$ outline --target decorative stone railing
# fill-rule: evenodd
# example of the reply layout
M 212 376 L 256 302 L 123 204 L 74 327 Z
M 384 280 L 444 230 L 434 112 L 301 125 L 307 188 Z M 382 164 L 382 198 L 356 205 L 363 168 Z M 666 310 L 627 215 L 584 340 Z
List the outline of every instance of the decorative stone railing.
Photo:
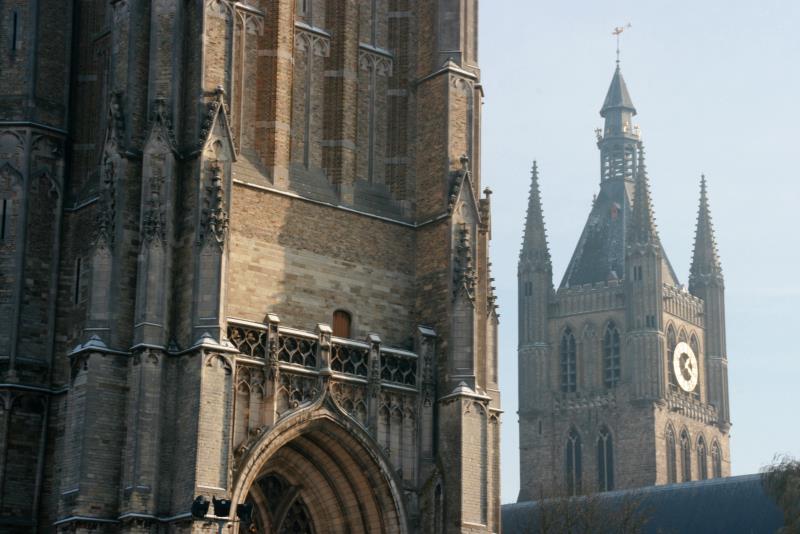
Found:
M 670 411 L 683 414 L 683 415 L 706 424 L 712 424 L 716 422 L 718 418 L 718 413 L 716 408 L 712 405 L 703 403 L 693 395 L 688 395 L 681 393 L 670 391 L 667 396 L 666 402 L 667 407 Z
M 380 376 L 382 381 L 413 387 L 417 387 L 418 356 L 413 353 L 396 349 L 383 348 L 380 353 Z
M 327 374 L 342 375 L 344 379 L 377 382 L 391 388 L 403 387 L 418 390 L 421 386 L 421 377 L 418 354 L 407 350 L 382 346 L 379 336 L 371 334 L 366 341 L 362 341 L 331 336 L 329 327 L 320 324 L 315 332 L 280 326 L 276 316 L 270 315 L 267 322 L 262 324 L 233 319 L 228 320 L 227 334 L 228 340 L 238 351 L 242 357 L 264 362 L 279 368 L 304 370 Z

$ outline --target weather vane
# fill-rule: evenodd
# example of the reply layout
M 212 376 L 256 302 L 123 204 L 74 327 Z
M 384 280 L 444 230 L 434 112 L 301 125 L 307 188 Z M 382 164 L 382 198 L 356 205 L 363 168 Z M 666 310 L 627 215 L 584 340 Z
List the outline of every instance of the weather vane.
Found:
M 616 38 L 616 63 L 619 64 L 620 50 L 619 43 L 620 45 L 620 36 L 626 29 L 630 29 L 632 27 L 631 23 L 627 23 L 625 26 L 621 26 L 615 27 L 612 33 Z

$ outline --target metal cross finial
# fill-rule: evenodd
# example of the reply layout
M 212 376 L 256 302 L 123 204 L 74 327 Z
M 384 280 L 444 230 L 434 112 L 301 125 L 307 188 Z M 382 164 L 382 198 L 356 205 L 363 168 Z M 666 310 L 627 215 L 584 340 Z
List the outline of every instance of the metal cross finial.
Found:
M 627 29 L 632 27 L 631 23 L 628 23 L 624 26 L 615 27 L 612 33 L 616 38 L 616 64 L 619 65 L 620 59 L 620 35 Z

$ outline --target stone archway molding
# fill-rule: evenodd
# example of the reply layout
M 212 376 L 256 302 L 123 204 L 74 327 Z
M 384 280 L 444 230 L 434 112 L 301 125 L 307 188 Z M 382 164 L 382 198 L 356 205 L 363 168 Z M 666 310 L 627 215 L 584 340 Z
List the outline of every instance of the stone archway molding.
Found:
M 403 500 L 402 486 L 397 479 L 379 445 L 361 426 L 342 411 L 324 388 L 323 393 L 315 402 L 281 419 L 252 445 L 246 455 L 240 459 L 233 486 L 232 499 L 234 503 L 244 502 L 249 492 L 260 476 L 264 474 L 270 461 L 283 450 L 300 446 L 308 440 L 317 441 L 324 444 L 331 459 L 344 458 L 352 462 L 353 469 L 342 468 L 347 476 L 329 479 L 334 489 L 339 483 L 350 492 L 355 488 L 368 489 L 372 494 L 358 497 L 373 503 L 379 517 L 370 514 L 359 522 L 366 531 L 368 524 L 375 525 L 377 521 L 381 526 L 379 531 L 404 534 L 408 532 L 407 521 Z M 365 513 L 360 501 L 357 506 Z

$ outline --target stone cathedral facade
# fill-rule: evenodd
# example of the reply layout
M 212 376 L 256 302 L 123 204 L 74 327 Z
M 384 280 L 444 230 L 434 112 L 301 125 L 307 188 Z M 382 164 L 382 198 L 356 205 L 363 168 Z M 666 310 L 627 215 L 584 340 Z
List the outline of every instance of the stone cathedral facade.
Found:
M 499 394 L 497 382 L 497 314 L 489 270 L 490 194 L 481 190 L 480 157 L 481 84 L 477 53 L 477 0 L 96 0 L 73 2 L 13 0 L 0 3 L 0 363 L 0 530 L 4 532 L 217 532 L 215 527 L 188 514 L 195 495 L 253 503 L 256 532 L 348 533 L 499 532 Z
M 568 495 L 727 476 L 730 472 L 729 439 L 730 419 L 728 399 L 723 278 L 712 226 L 704 177 L 701 184 L 694 250 L 688 289 L 679 282 L 660 241 L 656 226 L 640 132 L 632 121 L 636 112 L 618 65 L 600 113 L 606 124 L 596 132 L 600 155 L 600 188 L 577 246 L 559 287 L 555 289 L 540 195 L 538 169 L 534 165 L 524 238 L 518 266 L 519 302 L 519 415 L 521 470 L 520 501 L 537 500 L 543 496 Z

